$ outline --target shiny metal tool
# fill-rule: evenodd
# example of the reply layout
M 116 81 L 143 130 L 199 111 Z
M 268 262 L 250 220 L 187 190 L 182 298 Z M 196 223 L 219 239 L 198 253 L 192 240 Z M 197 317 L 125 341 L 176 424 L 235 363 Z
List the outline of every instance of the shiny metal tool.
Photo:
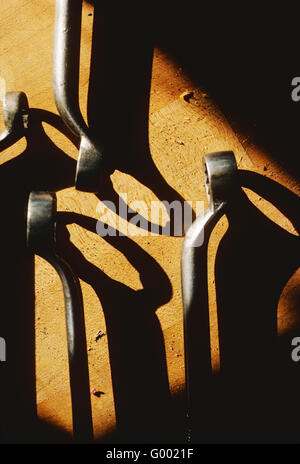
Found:
M 3 117 L 5 126 L 4 130 L 0 135 L 0 151 L 4 150 L 15 143 L 25 135 L 28 127 L 29 119 L 29 112 L 28 101 L 25 93 L 21 92 L 7 92 L 4 96 L 2 104 L 3 106 Z
M 80 54 L 81 23 L 82 11 L 82 0 L 56 0 L 53 65 L 53 90 L 57 108 L 62 118 L 66 124 L 80 139 L 80 145 L 76 171 L 75 184 L 76 189 L 91 192 L 98 192 L 103 172 L 103 151 L 98 141 L 85 122 L 80 110 L 79 101 L 79 76 Z
M 86 348 L 86 341 L 82 297 L 79 280 L 73 273 L 70 267 L 56 252 L 55 248 L 56 238 L 56 197 L 54 193 L 46 192 L 31 192 L 29 196 L 27 215 L 27 247 L 31 252 L 40 256 L 49 262 L 56 270 L 61 280 L 64 294 L 68 350 L 73 422 L 73 430 L 74 440 L 80 442 L 88 442 L 92 440 L 93 434 L 91 414 L 89 379 Z
M 206 189 L 208 200 L 208 208 L 204 213 L 198 216 L 187 232 L 183 244 L 181 260 L 181 272 L 183 303 L 186 382 L 188 410 L 187 414 L 188 428 L 188 440 L 193 442 L 193 424 L 201 422 L 201 412 L 205 403 L 205 398 L 211 373 L 210 337 L 209 328 L 208 280 L 207 275 L 207 252 L 209 239 L 212 231 L 221 216 L 225 213 L 237 189 L 237 168 L 234 153 L 228 151 L 206 155 L 203 159 L 203 165 Z

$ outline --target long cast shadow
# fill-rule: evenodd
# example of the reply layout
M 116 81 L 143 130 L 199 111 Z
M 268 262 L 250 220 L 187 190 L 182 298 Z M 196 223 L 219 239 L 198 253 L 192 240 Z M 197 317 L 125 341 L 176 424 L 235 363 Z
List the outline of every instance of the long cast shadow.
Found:
M 300 104 L 292 99 L 292 79 L 299 75 L 297 59 L 297 17 L 290 14 L 284 7 L 277 11 L 273 11 L 271 21 L 267 12 L 259 12 L 250 4 L 244 5 L 243 9 L 220 8 L 216 14 L 214 5 L 207 4 L 201 6 L 201 17 L 200 24 L 198 15 L 193 14 L 193 8 L 188 8 L 184 11 L 174 8 L 161 8 L 158 16 L 154 10 L 151 20 L 155 34 L 155 43 L 172 57 L 183 72 L 191 78 L 195 85 L 208 93 L 222 110 L 231 124 L 247 145 L 257 144 L 269 157 L 277 162 L 290 176 L 299 182 L 300 176 L 298 127 L 300 116 Z M 281 28 L 285 30 L 285 34 L 278 33 Z M 208 19 L 213 18 L 213 22 Z
M 96 133 L 100 139 L 104 148 L 105 161 L 108 172 L 112 172 L 116 169 L 131 175 L 154 192 L 158 198 L 170 202 L 177 200 L 183 206 L 184 199 L 165 180 L 153 161 L 150 150 L 148 129 L 149 117 L 149 104 L 153 55 L 153 34 L 150 23 L 146 18 L 144 8 L 138 7 L 133 8 L 128 5 L 117 10 L 111 7 L 95 4 L 94 11 L 93 36 L 88 99 L 88 120 L 90 129 Z M 112 200 L 118 207 L 120 199 L 108 178 L 106 183 L 99 185 L 98 199 Z M 141 216 L 140 226 L 143 227 L 143 217 Z M 173 225 L 173 216 L 171 212 L 170 221 Z M 122 216 L 122 208 L 116 212 Z M 157 227 L 160 234 L 162 229 Z
M 104 101 L 98 100 L 97 106 L 101 119 L 116 121 L 122 113 L 125 117 L 125 123 L 119 126 L 120 139 L 115 144 L 118 160 L 123 157 L 124 147 L 120 141 L 127 140 L 132 127 L 126 118 L 128 109 L 138 104 L 138 89 L 147 84 L 141 80 L 135 85 L 135 71 L 142 68 L 147 58 L 140 53 L 143 47 L 150 60 L 149 41 L 165 51 L 177 63 L 179 71 L 189 76 L 195 84 L 212 96 L 231 123 L 243 137 L 261 148 L 294 178 L 299 182 L 299 149 L 298 122 L 300 118 L 300 104 L 292 99 L 292 79 L 299 75 L 296 57 L 298 40 L 297 15 L 291 15 L 289 9 L 281 8 L 279 12 L 273 11 L 272 22 L 267 11 L 258 13 L 250 3 L 240 10 L 220 7 L 216 13 L 214 4 L 201 5 L 200 15 L 195 14 L 194 5 L 188 4 L 181 8 L 176 8 L 166 4 L 160 4 L 159 11 L 155 8 L 140 9 L 126 6 L 118 12 L 112 7 L 104 7 L 91 0 L 86 0 L 95 6 L 95 32 L 98 38 L 97 46 L 99 55 L 94 64 L 96 72 L 94 82 L 91 86 L 91 105 L 93 100 L 95 82 L 103 82 L 100 72 L 107 74 L 106 84 L 101 87 L 107 94 L 105 98 L 109 104 L 101 105 Z M 101 58 L 101 42 L 108 55 L 106 61 Z M 116 102 L 123 102 L 127 104 L 120 111 L 116 109 Z M 145 125 L 139 118 L 136 122 L 141 124 L 145 130 Z M 145 109 L 145 103 L 141 102 L 141 108 Z M 285 30 L 284 34 L 280 33 L 281 27 Z M 113 139 L 117 138 L 113 132 Z M 151 181 L 149 172 L 148 181 Z
M 279 337 L 277 331 L 277 312 L 280 295 L 289 280 L 298 269 L 300 260 L 299 237 L 289 233 L 270 220 L 253 205 L 241 189 L 226 213 L 229 223 L 228 230 L 220 242 L 215 259 L 215 276 L 217 300 L 220 354 L 220 372 L 211 377 L 211 368 L 202 371 L 203 382 L 208 381 L 211 387 L 206 390 L 206 398 L 200 398 L 197 413 L 202 415 L 201 421 L 194 421 L 194 441 L 202 443 L 291 443 L 299 442 L 298 419 L 294 413 L 300 406 L 297 393 L 300 385 L 300 375 L 291 359 L 291 340 L 300 331 L 300 319 L 298 315 L 292 328 Z M 258 193 L 270 201 L 289 218 L 299 233 L 299 198 L 289 190 L 271 180 L 252 172 L 240 171 L 240 183 Z M 291 308 L 286 307 L 286 315 Z
M 2 243 L 8 244 L 3 252 L 1 271 L 3 286 L 3 304 L 13 309 L 7 313 L 3 312 L 1 319 L 2 335 L 7 342 L 8 352 L 8 362 L 1 365 L 3 376 L 3 422 L 1 428 L 1 442 L 67 442 L 71 440 L 63 431 L 37 420 L 36 409 L 34 309 L 34 265 L 33 256 L 26 250 L 26 211 L 28 195 L 32 190 L 43 190 L 56 191 L 73 185 L 76 163 L 52 142 L 43 129 L 42 122 L 47 122 L 69 138 L 78 147 L 78 140 L 65 126 L 59 117 L 46 111 L 30 108 L 29 125 L 26 135 L 27 146 L 24 152 L 0 166 L 0 172 L 2 195 L 1 208 L 5 225 L 1 231 Z M 136 393 L 135 400 L 126 404 L 135 404 L 128 412 L 124 397 L 129 397 L 124 386 L 124 396 L 122 392 L 122 383 L 114 385 L 117 401 L 118 420 L 121 440 L 164 440 L 160 437 L 169 437 L 170 442 L 176 434 L 171 432 L 175 425 L 171 418 L 167 377 L 163 365 L 164 361 L 161 329 L 155 314 L 155 301 L 164 301 L 164 292 L 160 286 L 161 295 L 150 296 L 148 290 L 141 296 L 140 292 L 124 292 L 125 285 L 120 293 L 130 301 L 130 294 L 133 299 L 132 310 L 127 326 L 133 323 L 137 334 L 144 333 L 142 347 L 148 336 L 149 343 L 148 362 L 153 374 L 152 384 L 145 385 L 141 375 L 135 385 L 139 385 L 143 401 Z M 159 340 L 157 351 L 161 354 L 153 358 L 150 349 L 153 345 L 150 332 Z M 111 354 L 118 345 L 117 338 L 123 334 L 114 330 L 114 343 L 110 342 Z M 137 312 L 138 300 L 148 308 L 142 313 Z M 112 292 L 115 297 L 115 305 L 122 304 L 122 299 L 117 292 Z M 160 417 L 160 427 L 154 424 L 154 411 L 157 412 L 156 420 Z M 115 326 L 115 318 L 111 321 L 107 314 L 107 323 Z M 120 365 L 117 360 L 117 367 L 112 366 L 112 370 L 118 372 Z M 150 277 L 144 269 L 143 275 L 150 281 Z M 149 376 L 141 368 L 141 373 L 149 380 Z M 141 410 L 145 421 L 143 426 L 140 415 Z M 144 401 L 148 394 L 150 399 L 145 406 Z M 151 329 L 147 336 L 147 320 Z M 128 245 L 130 241 L 123 240 L 122 244 Z M 153 404 L 160 404 L 159 409 Z M 140 323 L 144 330 L 138 328 Z M 109 302 L 108 294 L 104 294 Z M 136 340 L 135 349 L 139 345 Z M 132 416 L 134 410 L 137 417 Z M 122 317 L 125 321 L 125 312 Z M 163 277 L 162 282 L 167 283 Z
M 75 170 L 75 161 L 54 145 L 43 130 L 42 120 L 52 123 L 63 133 L 68 134 L 68 130 L 62 126 L 60 118 L 50 113 L 39 110 L 30 110 L 30 122 L 27 134 L 27 147 L 23 153 L 0 166 L 1 211 L 2 223 L 0 234 L 2 246 L 1 251 L 1 301 L 2 309 L 0 318 L 1 336 L 5 338 L 7 347 L 7 361 L 1 363 L 1 410 L 0 439 L 2 443 L 45 442 L 65 442 L 71 440 L 63 431 L 37 420 L 36 411 L 35 359 L 34 300 L 34 262 L 32 254 L 28 253 L 26 246 L 26 211 L 29 192 L 33 190 L 58 190 L 73 185 Z
M 8 244 L 2 255 L 1 277 L 3 284 L 3 307 L 9 308 L 1 316 L 1 323 L 5 333 L 1 334 L 8 340 L 8 359 L 13 360 L 2 365 L 0 369 L 6 370 L 9 381 L 3 386 L 5 392 L 3 406 L 6 411 L 5 417 L 11 418 L 1 427 L 3 434 L 17 441 L 26 440 L 34 435 L 28 426 L 28 419 L 35 407 L 34 365 L 33 300 L 33 258 L 26 253 L 24 239 L 24 213 L 28 192 L 33 189 L 54 190 L 73 185 L 75 162 L 55 147 L 45 134 L 37 120 L 37 126 L 28 137 L 28 147 L 24 154 L 2 166 L 0 170 L 2 195 L 1 208 L 4 225 L 1 230 L 2 243 Z M 230 373 L 235 374 L 230 359 L 238 357 L 241 365 L 243 360 L 250 365 L 251 376 L 243 371 L 235 385 L 242 381 L 239 391 L 246 392 L 253 388 L 250 380 L 266 378 L 262 365 L 258 359 L 257 372 L 247 354 L 243 358 L 233 353 L 233 342 L 228 340 L 231 334 L 237 346 L 242 346 L 241 329 L 246 331 L 247 340 L 251 337 L 250 328 L 255 329 L 261 314 L 265 314 L 261 323 L 266 329 L 266 339 L 274 348 L 275 302 L 284 284 L 295 268 L 298 249 L 295 240 L 270 223 L 248 204 L 248 200 L 242 196 L 230 216 L 231 228 L 222 242 L 217 259 L 216 269 L 219 287 L 224 289 L 224 296 L 218 293 L 219 307 L 227 310 L 219 314 L 221 341 L 223 349 L 223 364 L 226 380 Z M 199 30 L 190 26 L 191 17 L 189 13 L 182 22 L 181 11 L 179 20 L 175 21 L 167 20 L 164 25 L 164 45 L 169 47 L 177 58 L 178 56 L 198 79 L 206 69 L 205 82 L 215 84 L 219 90 L 219 102 L 226 98 L 237 105 L 237 118 L 246 122 L 250 120 L 248 108 L 252 108 L 253 120 L 258 120 L 259 132 L 262 141 L 279 156 L 279 160 L 288 167 L 293 175 L 297 177 L 298 163 L 293 150 L 289 150 L 289 155 L 283 160 L 282 142 L 275 146 L 283 127 L 287 136 L 281 138 L 289 142 L 289 148 L 297 148 L 294 137 L 289 138 L 293 125 L 282 124 L 282 118 L 275 119 L 277 113 L 272 105 L 264 105 L 264 89 L 268 89 L 268 102 L 274 94 L 278 95 L 278 85 L 282 80 L 282 75 L 272 81 L 268 88 L 258 81 L 270 83 L 268 70 L 265 66 L 257 78 L 253 71 L 254 81 L 249 78 L 246 91 L 235 72 L 235 67 L 225 66 L 229 73 L 224 79 L 219 77 L 216 66 L 211 67 L 204 64 L 220 63 L 221 49 L 226 50 L 226 45 L 235 43 L 231 41 L 218 41 L 219 53 L 209 41 L 203 43 L 189 34 Z M 145 114 L 145 119 L 127 122 L 127 108 L 141 108 L 135 114 L 143 113 L 146 100 L 140 97 L 149 87 L 149 77 L 136 80 L 137 87 L 130 86 L 130 76 L 128 76 L 130 92 L 124 96 L 118 80 L 118 73 L 111 72 L 110 76 L 115 76 L 114 85 L 105 88 L 107 102 L 113 97 L 115 108 L 121 106 L 124 114 L 118 112 L 120 133 L 119 140 L 107 139 L 115 143 L 110 156 L 113 167 L 117 166 L 124 153 L 122 140 L 134 139 L 132 134 L 135 123 L 145 125 L 147 118 L 147 108 Z M 143 150 L 139 151 L 139 146 L 125 144 L 128 148 L 124 157 L 124 171 L 132 173 L 157 193 L 159 198 L 176 199 L 175 193 L 159 177 L 144 147 L 146 130 L 141 130 Z M 259 400 L 262 410 L 257 412 L 257 407 L 245 413 L 249 418 L 250 435 L 244 431 L 237 431 L 239 421 L 233 421 L 227 433 L 226 416 L 217 416 L 220 425 L 215 430 L 215 438 L 219 434 L 220 440 L 229 439 L 237 432 L 242 440 L 259 434 L 255 429 L 257 422 L 254 414 L 262 414 L 263 406 Z M 119 68 L 114 62 L 112 69 L 126 71 L 138 67 L 141 56 L 143 72 L 139 76 L 145 76 L 145 66 L 148 71 L 151 52 L 148 48 L 147 58 L 143 61 L 143 56 L 133 55 L 132 63 L 135 67 L 129 67 L 124 54 L 123 65 Z M 230 399 L 227 404 L 232 405 L 239 393 L 227 388 L 228 398 L 218 389 L 220 410 L 224 412 L 224 401 Z M 267 363 L 267 353 L 271 354 L 270 349 L 261 340 L 263 336 L 263 330 L 259 329 L 258 338 L 252 359 L 258 358 L 258 345 L 262 343 L 263 357 L 269 367 L 272 362 Z M 234 237 L 239 250 L 243 250 L 240 257 L 233 253 L 229 255 L 229 250 L 234 249 L 234 244 L 230 237 Z M 235 277 L 241 287 L 235 299 L 231 299 Z M 101 116 L 105 129 L 105 134 L 115 134 L 105 123 L 106 115 L 105 110 Z M 172 43 L 166 40 L 171 23 L 175 26 Z M 238 308 L 242 306 L 248 324 L 238 318 Z M 227 320 L 237 320 L 238 329 L 235 333 Z M 254 398 L 259 398 L 259 388 L 251 397 L 250 404 L 255 406 Z M 263 231 L 260 236 L 254 229 L 254 223 L 261 225 Z M 174 39 L 178 22 L 183 33 L 177 36 L 177 43 Z M 115 122 L 115 114 L 111 108 L 107 121 Z M 240 214 L 244 206 L 250 209 L 249 217 Z M 272 383 L 265 396 L 279 390 L 278 383 L 275 391 Z M 223 263 L 234 257 L 227 268 L 221 272 Z M 232 407 L 234 413 L 245 412 L 245 408 Z M 282 258 L 282 265 L 276 278 L 275 271 Z M 93 125 L 91 113 L 96 114 L 94 110 L 89 112 L 89 121 Z M 94 75 L 101 78 L 100 66 Z M 262 288 L 261 281 L 265 277 L 267 286 Z M 248 280 L 252 283 L 249 296 L 249 286 L 245 285 Z M 278 245 L 286 244 L 285 253 Z M 287 439 L 294 436 L 284 432 Z M 245 269 L 245 263 L 249 258 L 249 266 Z M 259 245 L 255 248 L 253 236 Z M 116 37 L 114 42 L 116 50 L 118 43 Z M 243 235 L 248 240 L 240 242 Z M 128 24 L 132 24 L 136 19 L 132 18 Z M 201 60 L 197 58 L 201 49 Z M 100 29 L 95 26 L 101 38 Z M 93 123 L 98 125 L 96 116 Z M 245 250 L 244 243 L 250 244 Z M 237 89 L 237 98 L 233 98 Z M 108 108 L 108 105 L 96 108 Z M 264 126 L 264 121 L 268 121 L 268 125 Z M 138 156 L 143 152 L 147 156 Z M 274 411 L 268 418 L 274 417 Z M 274 232 L 274 239 L 269 239 Z M 203 50 L 208 61 L 204 59 Z M 93 100 L 101 102 L 100 98 Z M 245 98 L 248 104 L 244 106 Z M 228 314 L 225 320 L 223 314 Z M 246 384 L 248 389 L 242 389 Z M 223 53 L 224 58 L 229 54 Z M 127 103 L 122 107 L 121 102 Z M 228 269 L 234 271 L 229 274 Z M 293 385 L 293 381 L 286 384 Z M 260 111 L 264 106 L 266 110 Z M 140 38 L 137 34 L 136 41 Z
M 138 270 L 143 288 L 137 291 L 118 281 L 108 277 L 105 273 L 87 260 L 83 255 L 69 240 L 66 224 L 75 223 L 96 234 L 96 219 L 72 213 L 60 213 L 58 227 L 60 252 L 70 264 L 79 277 L 93 287 L 101 303 L 105 316 L 117 423 L 118 431 L 116 441 L 138 443 L 147 442 L 152 443 L 174 440 L 174 424 L 173 424 L 163 336 L 159 321 L 155 313 L 157 309 L 171 299 L 172 289 L 168 277 L 153 258 L 128 237 L 106 236 L 104 239 L 125 255 L 129 262 Z

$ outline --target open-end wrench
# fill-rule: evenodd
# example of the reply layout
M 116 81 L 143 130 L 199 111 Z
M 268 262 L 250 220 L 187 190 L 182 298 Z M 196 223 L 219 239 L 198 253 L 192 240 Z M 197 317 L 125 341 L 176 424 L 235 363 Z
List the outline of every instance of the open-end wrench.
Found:
M 64 294 L 68 352 L 73 421 L 73 430 L 74 440 L 81 442 L 87 442 L 92 440 L 93 435 L 90 398 L 89 377 L 87 361 L 85 328 L 82 297 L 79 280 L 73 273 L 68 264 L 56 253 L 55 246 L 56 238 L 55 234 L 56 222 L 56 197 L 54 193 L 46 192 L 31 192 L 29 196 L 27 215 L 27 246 L 31 252 L 40 256 L 49 262 L 57 271 L 61 280 Z
M 207 253 L 209 238 L 214 227 L 227 208 L 236 191 L 237 185 L 236 179 L 237 169 L 235 158 L 231 151 L 208 154 L 203 159 L 203 164 L 206 189 L 208 200 L 208 208 L 203 214 L 199 215 L 187 231 L 182 250 L 181 263 L 182 294 L 183 300 L 185 360 L 187 397 L 188 440 L 192 442 L 193 424 L 201 420 L 201 409 L 205 401 L 205 395 L 209 385 L 209 380 L 211 373 L 210 337 L 209 320 L 207 261 Z
M 3 102 L 3 117 L 5 126 L 4 130 L 0 135 L 0 151 L 4 150 L 15 143 L 24 136 L 28 127 L 29 115 L 28 101 L 25 93 L 21 92 L 8 92 L 4 95 Z
M 79 101 L 79 73 L 82 6 L 82 0 L 56 0 L 54 44 L 53 63 L 53 90 L 57 108 L 62 118 L 66 124 L 80 139 L 80 145 L 76 171 L 75 185 L 76 189 L 91 192 L 98 192 L 102 174 L 103 174 L 103 150 L 98 141 L 85 122 L 80 110 Z

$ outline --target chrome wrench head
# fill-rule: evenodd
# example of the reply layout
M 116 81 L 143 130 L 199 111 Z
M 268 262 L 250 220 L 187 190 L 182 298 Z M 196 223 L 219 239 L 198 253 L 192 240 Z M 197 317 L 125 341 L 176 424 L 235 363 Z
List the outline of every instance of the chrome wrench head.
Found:
M 103 150 L 95 134 L 92 134 L 83 117 L 80 109 L 79 100 L 79 76 L 80 54 L 81 21 L 82 11 L 82 0 L 56 0 L 54 44 L 53 61 L 53 92 L 57 108 L 66 125 L 80 138 L 80 145 L 76 171 L 75 184 L 76 189 L 89 192 L 98 192 L 102 177 L 105 171 L 103 156 Z
M 21 92 L 8 92 L 4 95 L 3 102 L 3 115 L 5 127 L 4 131 L 0 135 L 0 151 L 6 148 L 24 136 L 28 127 L 29 119 L 29 112 L 28 101 L 25 93 Z
M 32 253 L 37 254 L 45 258 L 55 254 L 56 232 L 56 197 L 54 193 L 50 192 L 31 192 L 29 196 L 27 215 L 27 247 Z
M 226 151 L 224 152 L 220 152 L 208 154 L 203 157 L 203 168 L 206 191 L 209 205 L 210 208 L 215 209 L 221 204 L 230 200 L 231 196 L 235 189 L 236 185 L 237 166 L 234 154 L 230 151 Z
M 104 173 L 103 153 L 102 149 L 97 142 L 93 141 L 87 136 L 83 135 L 81 138 L 79 153 L 76 167 L 75 182 L 75 186 L 77 190 L 97 193 L 98 192 L 102 177 Z

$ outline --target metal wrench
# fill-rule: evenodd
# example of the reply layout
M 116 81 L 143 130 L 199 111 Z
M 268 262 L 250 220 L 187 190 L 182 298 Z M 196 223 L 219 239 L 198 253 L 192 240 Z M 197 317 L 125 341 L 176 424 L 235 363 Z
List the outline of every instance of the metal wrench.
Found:
M 56 0 L 55 19 L 53 75 L 53 90 L 57 108 L 62 118 L 66 124 L 80 139 L 80 145 L 76 171 L 75 184 L 76 189 L 91 192 L 98 192 L 102 174 L 103 174 L 103 150 L 95 136 L 90 130 L 85 122 L 80 110 L 78 93 L 79 89 L 80 42 L 81 30 L 82 4 L 82 0 Z
M 187 408 L 188 432 L 188 441 L 192 441 L 193 425 L 201 420 L 206 391 L 210 388 L 209 381 L 211 374 L 211 366 L 208 293 L 207 258 L 208 243 L 212 230 L 232 200 L 237 187 L 237 167 L 233 152 L 228 151 L 206 155 L 203 159 L 203 165 L 206 189 L 208 200 L 208 208 L 203 214 L 198 216 L 187 232 L 183 245 L 181 259 L 181 271 L 184 325 L 185 364 L 186 374 Z
M 8 92 L 4 95 L 3 102 L 3 115 L 5 127 L 4 131 L 0 135 L 0 151 L 4 150 L 15 143 L 24 136 L 28 127 L 29 117 L 29 112 L 28 101 L 25 93 L 21 92 Z
M 31 192 L 29 196 L 27 215 L 27 247 L 31 252 L 40 256 L 49 262 L 57 271 L 61 280 L 64 294 L 69 367 L 73 421 L 73 433 L 75 441 L 88 442 L 92 440 L 93 435 L 90 398 L 89 377 L 87 362 L 86 343 L 82 296 L 78 278 L 74 275 L 70 267 L 56 252 L 55 247 L 56 237 L 55 233 L 56 223 L 56 197 L 54 193 L 46 192 Z

